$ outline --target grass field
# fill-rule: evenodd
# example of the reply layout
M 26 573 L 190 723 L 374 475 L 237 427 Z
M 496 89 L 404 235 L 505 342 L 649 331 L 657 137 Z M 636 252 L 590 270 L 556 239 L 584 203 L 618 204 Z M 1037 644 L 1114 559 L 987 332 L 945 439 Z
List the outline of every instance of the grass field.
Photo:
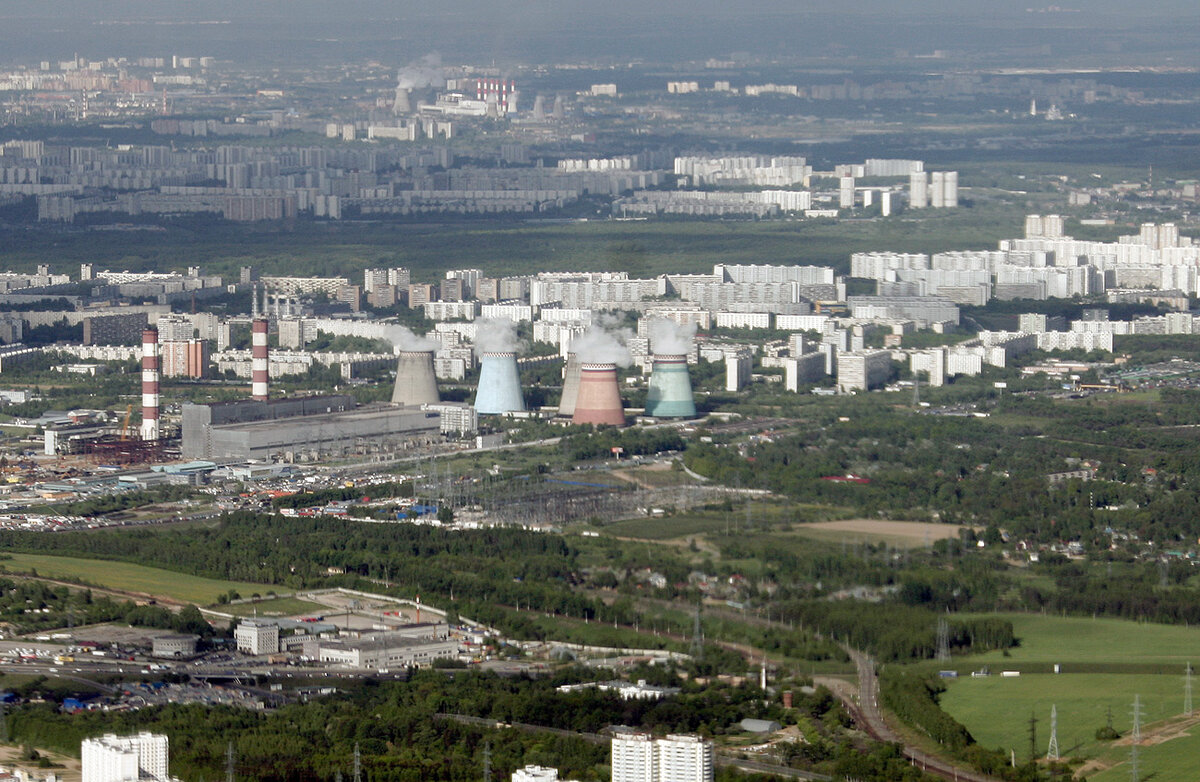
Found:
M 295 598 L 285 597 L 284 598 L 266 599 L 254 602 L 240 603 L 224 606 L 219 610 L 238 616 L 251 616 L 256 614 L 260 616 L 282 616 L 286 617 L 311 614 L 322 614 L 328 611 L 328 607 L 315 603 Z
M 1114 619 L 1095 619 L 1049 616 L 1034 614 L 1002 614 L 1004 618 L 1012 620 L 1020 646 L 1010 651 L 1007 657 L 998 651 L 967 658 L 972 665 L 988 664 L 994 669 L 1016 663 L 1063 663 L 1065 671 L 1069 672 L 1071 663 L 1159 664 L 1176 665 L 1181 673 L 1189 660 L 1200 671 L 1200 628 L 1143 623 Z
M 1086 758 L 1095 765 L 1084 773 L 1090 781 L 1129 779 L 1129 741 L 1097 742 L 1094 732 L 1105 725 L 1111 708 L 1113 727 L 1124 735 L 1131 729 L 1133 700 L 1137 695 L 1142 705 L 1144 745 L 1139 748 L 1142 779 L 1195 779 L 1200 755 L 1200 729 L 1193 723 L 1184 731 L 1175 725 L 1184 706 L 1184 674 L 1187 661 L 1200 667 L 1200 629 L 1116 620 L 1006 614 L 1022 644 L 1005 655 L 996 651 L 957 660 L 959 671 L 988 666 L 994 675 L 987 678 L 961 677 L 950 682 L 940 701 L 944 710 L 967 727 L 982 747 L 1016 751 L 1018 759 L 1029 757 L 1029 715 L 1037 716 L 1038 753 L 1044 754 L 1048 746 L 1051 705 L 1057 707 L 1059 753 Z M 1006 679 L 994 674 L 1006 668 L 1026 669 L 1020 677 Z M 1061 664 L 1063 673 L 1028 673 L 1029 668 L 1047 669 L 1053 663 Z
M 214 603 L 218 597 L 232 589 L 245 596 L 266 591 L 269 585 L 240 582 L 227 582 L 133 564 L 100 560 L 18 553 L 10 553 L 0 560 L 0 566 L 10 571 L 28 573 L 35 570 L 39 576 L 50 578 L 79 579 L 91 585 L 157 596 L 204 605 Z

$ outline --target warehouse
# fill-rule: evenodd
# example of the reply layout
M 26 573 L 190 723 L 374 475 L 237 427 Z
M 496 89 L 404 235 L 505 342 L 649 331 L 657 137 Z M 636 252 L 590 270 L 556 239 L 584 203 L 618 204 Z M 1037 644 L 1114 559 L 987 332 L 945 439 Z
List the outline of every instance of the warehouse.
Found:
M 319 642 L 318 657 L 320 662 L 360 669 L 400 668 L 414 666 L 428 666 L 438 659 L 453 659 L 458 654 L 458 643 L 455 639 L 429 638 L 413 638 L 397 633 L 382 633 L 357 639 Z

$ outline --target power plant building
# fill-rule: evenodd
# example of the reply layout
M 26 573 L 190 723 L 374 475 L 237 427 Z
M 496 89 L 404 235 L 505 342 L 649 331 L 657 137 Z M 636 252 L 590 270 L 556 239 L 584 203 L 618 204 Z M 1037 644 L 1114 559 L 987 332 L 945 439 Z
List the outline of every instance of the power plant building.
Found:
M 438 412 L 388 405 L 376 405 L 357 408 L 352 397 L 344 395 L 328 395 L 263 401 L 250 399 L 208 405 L 184 404 L 182 409 L 183 429 L 182 456 L 189 459 L 230 460 L 242 461 L 254 459 L 294 461 L 326 455 L 341 455 L 377 449 L 401 448 L 439 436 L 441 424 Z

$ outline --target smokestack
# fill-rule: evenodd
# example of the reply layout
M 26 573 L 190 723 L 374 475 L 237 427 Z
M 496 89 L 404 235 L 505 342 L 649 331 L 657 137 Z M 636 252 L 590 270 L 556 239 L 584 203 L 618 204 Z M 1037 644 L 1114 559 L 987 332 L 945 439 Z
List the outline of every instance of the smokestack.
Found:
M 666 418 L 695 418 L 696 412 L 685 355 L 655 355 L 653 360 L 653 367 L 649 384 L 645 412 L 647 416 Z
M 159 422 L 159 377 L 160 363 L 158 345 L 158 331 L 154 328 L 148 328 L 143 331 L 142 340 L 142 411 L 141 438 L 145 441 L 157 441 L 160 435 Z
M 578 395 L 573 417 L 573 423 L 578 424 L 609 425 L 622 426 L 626 423 L 619 390 L 615 363 L 582 363 L 580 367 L 580 379 L 578 385 Z
M 395 91 L 395 98 L 393 108 L 393 114 L 397 116 L 411 113 L 411 99 L 410 101 L 411 91 L 407 88 L 398 86 Z
M 252 399 L 259 401 L 267 401 L 269 397 L 269 359 L 268 336 L 268 320 L 260 318 L 252 321 Z
M 516 358 L 516 353 L 509 351 L 483 352 L 480 378 L 474 405 L 478 414 L 500 414 L 525 411 L 525 407 L 522 395 Z
M 568 352 L 564 372 L 564 383 L 558 411 L 558 415 L 562 417 L 571 417 L 575 415 L 577 397 L 579 392 L 581 373 L 581 365 L 575 352 Z
M 433 361 L 433 351 L 424 350 L 414 351 L 400 351 L 397 369 L 397 375 L 391 402 L 395 404 L 418 407 L 423 404 L 432 404 L 440 401 L 435 377 Z

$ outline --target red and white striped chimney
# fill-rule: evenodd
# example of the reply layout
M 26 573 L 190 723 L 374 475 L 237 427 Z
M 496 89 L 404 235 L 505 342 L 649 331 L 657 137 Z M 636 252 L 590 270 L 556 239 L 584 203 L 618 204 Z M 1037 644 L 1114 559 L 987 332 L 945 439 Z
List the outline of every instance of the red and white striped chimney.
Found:
M 267 401 L 269 394 L 269 360 L 268 337 L 268 319 L 254 319 L 252 323 L 252 399 L 260 401 Z
M 157 441 L 160 435 L 159 422 L 159 374 L 160 364 L 158 338 L 158 331 L 154 328 L 148 328 L 143 331 L 142 342 L 142 420 L 140 434 L 143 441 Z

